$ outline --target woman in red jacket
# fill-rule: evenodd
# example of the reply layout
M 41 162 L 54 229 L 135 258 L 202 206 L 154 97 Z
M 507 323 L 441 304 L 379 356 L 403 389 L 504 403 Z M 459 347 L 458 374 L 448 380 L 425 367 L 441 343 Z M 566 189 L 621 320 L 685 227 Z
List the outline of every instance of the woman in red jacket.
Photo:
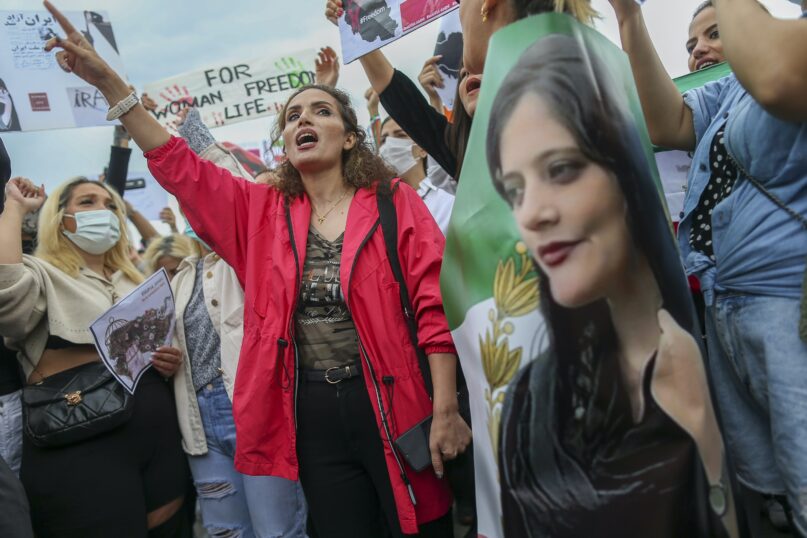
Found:
M 170 136 L 138 102 L 125 83 L 51 4 L 45 4 L 68 35 L 48 42 L 45 49 L 59 48 L 57 62 L 100 90 L 148 159 L 150 170 L 162 185 L 178 198 L 192 227 L 236 272 L 245 289 L 244 338 L 233 397 L 237 436 L 236 468 L 241 472 L 301 479 L 317 534 L 322 537 L 394 535 L 451 536 L 450 493 L 443 479 L 443 462 L 456 456 L 470 442 L 470 430 L 458 414 L 455 379 L 457 358 L 442 306 L 438 279 L 444 239 L 419 196 L 404 183 L 396 183 L 389 194 L 396 209 L 398 253 L 415 315 L 419 345 L 427 355 L 435 393 L 430 401 L 401 306 L 400 291 L 387 258 L 376 198 L 376 189 L 388 189 L 392 174 L 367 145 L 345 94 L 323 86 L 304 87 L 290 98 L 279 116 L 276 134 L 284 139 L 287 155 L 276 186 L 249 183 L 197 157 L 181 140 Z M 432 413 L 429 437 L 432 467 L 416 473 L 395 448 L 392 441 Z

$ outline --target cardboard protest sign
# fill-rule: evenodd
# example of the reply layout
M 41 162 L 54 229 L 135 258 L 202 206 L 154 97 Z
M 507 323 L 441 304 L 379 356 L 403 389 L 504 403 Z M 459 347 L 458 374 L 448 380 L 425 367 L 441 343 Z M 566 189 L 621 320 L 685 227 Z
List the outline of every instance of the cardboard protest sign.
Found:
M 446 110 L 453 110 L 462 59 L 463 40 L 461 26 L 459 18 L 459 11 L 454 11 L 440 19 L 440 28 L 434 52 L 435 56 L 439 55 L 443 57 L 436 64 L 443 78 L 444 88 L 435 88 Z
M 145 371 L 151 367 L 151 354 L 159 347 L 171 344 L 175 325 L 175 308 L 174 299 L 167 274 L 164 269 L 160 269 L 103 314 L 90 327 L 100 357 L 109 370 L 130 393 L 134 394 L 138 383 Z
M 55 59 L 55 52 L 45 52 L 43 48 L 46 41 L 58 34 L 61 30 L 47 11 L 0 11 L 0 132 L 25 131 L 106 125 L 113 124 L 105 119 L 109 106 L 101 92 L 60 69 Z M 102 11 L 66 11 L 65 15 L 116 72 L 124 72 L 113 30 L 107 14 Z
M 343 4 L 344 14 L 339 21 L 343 57 L 346 64 L 401 37 L 457 8 L 459 4 L 454 0 L 344 0 Z
M 490 41 L 485 73 L 447 237 L 441 284 L 444 306 L 469 389 L 473 427 L 479 536 L 494 538 L 509 536 L 594 536 L 606 528 L 614 534 L 651 536 L 671 532 L 678 536 L 708 535 L 692 529 L 699 519 L 685 502 L 707 493 L 695 479 L 702 471 L 692 454 L 694 440 L 655 406 L 641 441 L 624 433 L 634 426 L 632 399 L 622 384 L 621 344 L 624 312 L 614 304 L 646 305 L 657 349 L 662 350 L 659 303 L 669 316 L 665 331 L 685 341 L 688 361 L 668 364 L 673 372 L 682 365 L 701 364 L 694 312 L 666 210 L 655 160 L 628 62 L 623 52 L 606 38 L 566 15 L 551 13 L 525 19 L 499 30 Z M 662 468 L 670 455 L 690 474 L 643 472 Z M 625 280 L 644 283 L 624 295 L 614 291 Z M 664 432 L 676 432 L 684 450 L 665 444 Z M 681 498 L 664 497 L 670 478 Z M 644 518 L 636 516 L 649 506 L 665 508 Z M 641 358 L 651 375 L 654 367 L 650 352 Z M 609 263 L 616 251 L 625 255 L 619 263 Z M 636 446 L 622 446 L 627 438 L 638 440 Z M 690 512 L 692 519 L 670 516 Z M 698 395 L 709 405 L 708 391 Z M 641 381 L 652 387 L 652 376 Z
M 189 105 L 198 108 L 204 122 L 210 128 L 277 114 L 290 94 L 301 87 L 315 82 L 314 59 L 316 54 L 313 49 L 273 58 L 262 57 L 242 62 L 216 65 L 145 85 L 144 91 L 157 103 L 157 109 L 151 112 L 163 125 L 170 126 L 180 111 Z

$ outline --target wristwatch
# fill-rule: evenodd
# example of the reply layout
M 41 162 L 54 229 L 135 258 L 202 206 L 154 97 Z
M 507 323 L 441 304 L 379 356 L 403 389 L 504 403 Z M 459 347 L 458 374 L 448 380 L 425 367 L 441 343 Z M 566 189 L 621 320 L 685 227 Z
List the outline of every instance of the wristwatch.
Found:
M 117 103 L 117 104 L 110 108 L 106 118 L 107 121 L 112 121 L 117 119 L 127 113 L 139 103 L 139 99 L 135 92 L 133 92 Z

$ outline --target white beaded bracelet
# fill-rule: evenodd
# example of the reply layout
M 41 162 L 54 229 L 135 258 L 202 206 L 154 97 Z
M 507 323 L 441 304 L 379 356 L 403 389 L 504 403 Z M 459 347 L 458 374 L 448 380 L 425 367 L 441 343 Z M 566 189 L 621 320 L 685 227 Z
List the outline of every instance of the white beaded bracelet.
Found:
M 112 121 L 117 119 L 127 113 L 138 104 L 139 99 L 134 91 L 127 96 L 125 98 L 109 109 L 109 111 L 106 117 L 107 121 Z

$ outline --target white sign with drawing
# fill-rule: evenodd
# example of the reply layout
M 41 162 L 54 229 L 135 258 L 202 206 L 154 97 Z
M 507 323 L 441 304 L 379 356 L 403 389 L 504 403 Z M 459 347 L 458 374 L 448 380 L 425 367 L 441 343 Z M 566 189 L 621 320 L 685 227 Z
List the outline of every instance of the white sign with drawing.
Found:
M 90 328 L 95 340 L 96 347 L 104 363 L 114 376 L 133 395 L 137 385 L 144 372 L 151 366 L 151 354 L 159 347 L 171 344 L 175 323 L 175 304 L 167 274 L 163 268 L 147 279 L 139 286 L 97 319 Z

